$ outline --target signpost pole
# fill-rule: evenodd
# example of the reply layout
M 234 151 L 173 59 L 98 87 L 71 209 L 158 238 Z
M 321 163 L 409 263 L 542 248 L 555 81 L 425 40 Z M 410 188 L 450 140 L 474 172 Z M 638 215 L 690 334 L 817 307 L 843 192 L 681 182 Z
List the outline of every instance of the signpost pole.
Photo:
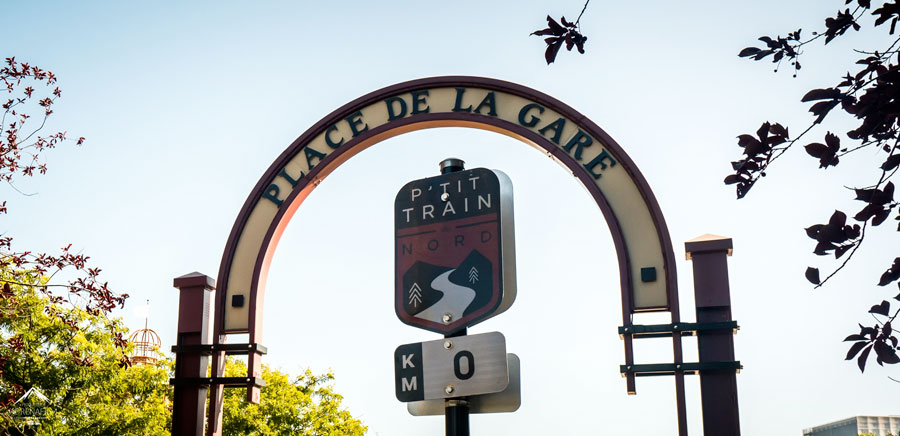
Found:
M 464 398 L 459 399 L 445 400 L 445 432 L 446 436 L 469 436 L 469 410 L 468 401 Z M 464 170 L 464 161 L 454 158 L 448 158 L 440 163 L 440 167 L 441 175 Z M 452 334 L 445 335 L 445 338 L 463 336 L 467 335 L 467 329 L 464 328 Z
M 694 284 L 697 322 L 702 324 L 732 321 L 727 262 L 727 257 L 732 252 L 732 239 L 719 236 L 705 235 L 687 242 L 684 247 L 688 257 L 693 263 Z M 740 436 L 736 375 L 735 369 L 707 369 L 700 371 L 701 399 L 704 436 Z M 698 351 L 700 363 L 711 362 L 730 362 L 735 360 L 733 333 L 731 329 L 719 329 L 698 332 Z
M 469 436 L 469 405 L 466 397 L 454 399 L 445 400 L 445 432 L 446 436 Z M 463 336 L 467 336 L 467 329 L 463 328 L 462 330 L 445 336 L 445 338 L 449 338 Z
M 467 401 L 462 399 L 456 399 L 452 400 L 445 400 L 445 427 L 447 436 L 469 436 L 469 409 Z

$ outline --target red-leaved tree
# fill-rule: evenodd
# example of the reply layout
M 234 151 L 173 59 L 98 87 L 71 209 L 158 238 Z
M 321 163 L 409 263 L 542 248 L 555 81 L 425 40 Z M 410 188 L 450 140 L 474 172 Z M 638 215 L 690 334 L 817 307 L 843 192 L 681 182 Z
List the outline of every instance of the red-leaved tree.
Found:
M 14 185 L 17 179 L 48 172 L 42 156 L 45 152 L 67 141 L 81 146 L 83 137 L 73 140 L 68 138 L 65 131 L 43 134 L 47 120 L 53 113 L 53 105 L 61 95 L 56 76 L 51 72 L 11 57 L 6 59 L 0 72 L 0 80 L 6 92 L 6 98 L 1 98 L 3 112 L 0 121 L 0 181 L 7 183 L 14 191 L 19 192 Z M 58 253 L 45 253 L 30 251 L 17 251 L 13 246 L 13 238 L 5 233 L 0 233 L 0 297 L 7 302 L 0 313 L 0 317 L 14 317 L 20 314 L 10 285 L 32 286 L 49 297 L 52 304 L 44 309 L 49 315 L 58 316 L 74 331 L 79 328 L 75 320 L 66 319 L 59 305 L 72 305 L 95 315 L 108 315 L 115 307 L 122 307 L 128 295 L 116 293 L 99 278 L 100 269 L 89 265 L 89 256 L 71 251 L 72 244 L 66 244 Z M 8 355 L 20 349 L 22 343 L 15 335 L 0 345 L 0 370 Z M 124 350 L 126 341 L 121 332 L 116 331 L 116 345 Z M 6 198 L 0 198 L 0 215 L 8 214 Z M 86 367 L 91 365 L 91 359 L 87 357 L 81 361 Z M 128 364 L 127 358 L 123 353 L 122 364 Z M 5 398 L 0 400 L 7 403 L 14 398 Z
M 900 15 L 900 1 L 844 0 L 843 5 L 854 4 L 825 19 L 823 28 L 807 37 L 800 29 L 781 36 L 763 36 L 758 39 L 763 45 L 744 48 L 738 55 L 757 61 L 770 60 L 778 66 L 789 62 L 795 76 L 801 68 L 800 57 L 817 40 L 825 45 L 849 32 L 863 29 L 883 35 L 884 45 L 868 50 L 856 50 L 860 57 L 850 71 L 832 86 L 809 90 L 800 101 L 810 104 L 811 121 L 799 135 L 792 136 L 787 127 L 777 123 L 764 122 L 755 133 L 738 135 L 738 145 L 742 150 L 742 157 L 731 163 L 733 171 L 723 182 L 735 185 L 738 199 L 744 197 L 780 156 L 804 140 L 804 150 L 823 171 L 850 159 L 869 160 L 872 172 L 867 181 L 842 184 L 855 187 L 848 191 L 859 204 L 859 209 L 849 214 L 837 209 L 825 223 L 813 224 L 805 230 L 814 243 L 813 253 L 819 256 L 834 256 L 835 263 L 823 277 L 818 267 L 809 267 L 805 272 L 806 278 L 817 287 L 822 286 L 846 265 L 870 234 L 884 224 L 900 219 L 900 215 L 893 215 L 900 204 L 895 198 L 895 187 L 892 180 L 900 168 L 900 36 L 894 36 Z M 856 359 L 859 369 L 863 370 L 871 355 L 879 365 L 900 363 L 900 333 L 892 324 L 900 314 L 900 307 L 892 306 L 890 299 L 900 301 L 900 296 L 890 292 L 881 302 L 873 305 L 869 311 L 875 321 L 859 325 L 859 332 L 850 335 L 844 340 L 852 343 L 845 359 Z M 842 134 L 826 130 L 821 142 L 804 139 L 828 118 L 841 113 L 855 120 L 856 126 Z M 900 253 L 893 253 L 895 260 L 885 259 L 886 269 L 877 279 L 871 278 L 871 285 L 887 286 L 900 280 Z

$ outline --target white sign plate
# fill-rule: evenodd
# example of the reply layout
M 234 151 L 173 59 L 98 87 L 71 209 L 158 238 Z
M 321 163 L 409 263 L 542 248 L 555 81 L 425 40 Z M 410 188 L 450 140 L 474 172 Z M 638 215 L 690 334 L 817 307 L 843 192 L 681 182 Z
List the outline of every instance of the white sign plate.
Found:
M 520 361 L 517 355 L 508 352 L 507 357 L 509 369 L 509 377 L 510 381 L 508 387 L 502 392 L 472 396 L 468 397 L 468 406 L 470 414 L 489 413 L 498 413 L 515 412 L 521 406 L 521 388 Z M 408 412 L 413 416 L 445 415 L 445 400 L 425 400 L 407 403 Z
M 505 390 L 509 384 L 509 370 L 506 349 L 505 338 L 499 331 L 482 334 L 449 338 L 426 342 L 400 345 L 394 352 L 395 374 L 395 392 L 398 399 L 403 402 L 444 399 L 500 392 Z

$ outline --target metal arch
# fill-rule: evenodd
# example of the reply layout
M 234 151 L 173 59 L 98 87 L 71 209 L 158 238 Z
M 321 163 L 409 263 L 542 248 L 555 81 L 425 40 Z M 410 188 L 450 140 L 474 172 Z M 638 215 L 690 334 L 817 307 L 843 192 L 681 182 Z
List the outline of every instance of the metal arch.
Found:
M 536 102 L 566 117 L 594 138 L 598 139 L 615 157 L 634 183 L 651 215 L 663 254 L 668 307 L 659 309 L 671 311 L 672 322 L 680 322 L 675 261 L 671 240 L 660 208 L 646 180 L 622 148 L 596 124 L 564 103 L 538 91 L 513 83 L 494 79 L 465 76 L 447 76 L 414 80 L 393 85 L 373 92 L 349 102 L 316 123 L 288 146 L 265 172 L 245 202 L 230 233 L 220 265 L 215 307 L 214 342 L 224 341 L 224 318 L 228 281 L 238 243 L 253 209 L 273 179 L 314 138 L 336 123 L 362 108 L 399 94 L 429 88 L 474 87 L 491 91 L 501 91 Z M 457 112 L 453 113 L 424 113 L 414 115 L 373 128 L 351 139 L 325 157 L 299 181 L 279 209 L 267 231 L 255 263 L 249 293 L 249 331 L 251 343 L 260 343 L 262 329 L 261 308 L 269 262 L 285 226 L 308 193 L 315 188 L 316 182 L 362 150 L 393 136 L 427 128 L 449 126 L 477 128 L 496 132 L 519 139 L 548 153 L 572 171 L 589 191 L 606 218 L 617 252 L 623 308 L 623 326 L 632 325 L 633 306 L 632 295 L 633 288 L 630 258 L 619 223 L 606 198 L 581 165 L 556 144 L 526 128 L 501 119 L 473 113 Z M 676 377 L 676 392 L 679 399 L 679 409 L 684 407 L 683 378 Z M 631 336 L 625 336 L 626 364 L 633 364 Z M 680 339 L 673 338 L 676 363 L 682 360 Z M 629 393 L 634 393 L 634 377 L 630 373 L 626 378 Z M 259 357 L 251 354 L 250 365 L 259 365 Z M 220 367 L 220 355 L 214 355 L 214 368 Z M 683 410 L 679 410 L 680 427 L 683 421 Z M 210 412 L 215 407 L 210 401 Z

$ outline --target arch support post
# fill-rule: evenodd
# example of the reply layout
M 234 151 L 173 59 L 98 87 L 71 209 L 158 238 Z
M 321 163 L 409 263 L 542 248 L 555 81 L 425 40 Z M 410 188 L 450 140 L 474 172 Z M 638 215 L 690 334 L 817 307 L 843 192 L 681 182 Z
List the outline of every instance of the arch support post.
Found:
M 699 370 L 703 426 L 705 436 L 740 436 L 740 430 L 735 368 L 714 368 L 718 365 L 735 362 L 733 329 L 698 330 L 698 350 L 700 366 L 708 368 Z M 730 323 L 732 319 L 727 261 L 732 252 L 732 239 L 713 235 L 704 235 L 685 243 L 686 258 L 692 261 L 697 324 Z
M 205 410 L 207 395 L 207 385 L 198 382 L 201 378 L 206 378 L 209 365 L 209 357 L 197 352 L 184 351 L 193 347 L 211 344 L 212 335 L 211 316 L 212 292 L 215 288 L 215 281 L 211 277 L 195 272 L 174 279 L 174 285 L 180 292 L 175 364 L 175 378 L 171 381 L 174 387 L 172 434 L 183 436 L 201 436 L 204 430 Z
M 207 436 L 221 436 L 222 432 L 223 409 L 224 401 L 224 385 L 212 385 L 209 391 L 209 401 L 207 415 Z M 211 375 L 214 377 L 224 377 L 225 353 L 221 351 L 212 353 L 212 362 Z M 218 343 L 224 343 L 224 334 L 218 338 Z

